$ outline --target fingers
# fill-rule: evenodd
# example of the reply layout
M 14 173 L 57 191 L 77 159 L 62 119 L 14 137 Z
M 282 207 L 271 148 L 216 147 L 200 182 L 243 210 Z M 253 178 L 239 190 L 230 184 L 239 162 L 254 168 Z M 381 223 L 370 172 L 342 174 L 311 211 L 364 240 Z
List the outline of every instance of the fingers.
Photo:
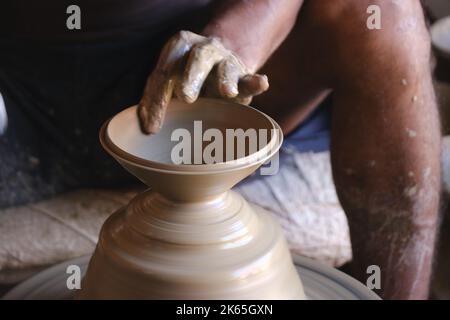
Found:
M 173 94 L 173 80 L 169 78 L 167 74 L 154 72 L 148 80 L 144 94 L 138 106 L 138 117 L 140 121 L 141 129 L 144 133 L 149 134 L 158 133 L 162 127 L 167 107 Z
M 199 95 L 205 80 L 215 65 L 224 59 L 225 54 L 225 50 L 213 39 L 195 46 L 192 49 L 189 55 L 185 69 L 185 71 L 180 82 L 176 84 L 175 92 L 178 97 L 188 103 L 192 103 L 197 99 Z
M 173 74 L 183 56 L 191 49 L 190 32 L 181 32 L 176 35 L 166 44 L 161 53 L 156 67 L 153 73 L 149 77 L 145 89 L 137 110 L 141 129 L 145 134 L 157 133 L 161 129 L 167 107 L 173 94 L 174 83 Z
M 236 102 L 247 105 L 250 103 L 253 97 L 262 93 L 269 89 L 269 84 L 267 76 L 263 75 L 256 74 L 254 75 L 247 75 L 241 78 L 238 85 L 239 93 L 233 100 Z
M 249 105 L 251 102 L 253 98 L 253 96 L 238 96 L 232 99 L 231 100 L 237 103 L 244 105 Z
M 254 75 L 247 75 L 241 78 L 239 82 L 239 91 L 240 95 L 250 95 L 255 96 L 260 94 L 268 90 L 269 88 L 269 84 L 268 79 L 266 75 L 262 75 L 256 74 Z
M 241 65 L 234 56 L 230 56 L 228 59 L 224 60 L 218 65 L 217 72 L 217 77 L 218 85 L 217 83 L 218 90 L 221 96 L 225 98 L 232 98 L 236 97 L 239 93 L 238 86 L 239 79 L 244 73 L 243 67 Z
M 260 75 L 256 74 L 254 75 L 246 74 L 246 69 L 235 56 L 231 55 L 228 58 L 219 63 L 217 70 L 218 91 L 222 97 L 230 99 L 242 104 L 249 104 L 254 96 L 258 95 L 268 90 L 269 86 L 267 75 Z

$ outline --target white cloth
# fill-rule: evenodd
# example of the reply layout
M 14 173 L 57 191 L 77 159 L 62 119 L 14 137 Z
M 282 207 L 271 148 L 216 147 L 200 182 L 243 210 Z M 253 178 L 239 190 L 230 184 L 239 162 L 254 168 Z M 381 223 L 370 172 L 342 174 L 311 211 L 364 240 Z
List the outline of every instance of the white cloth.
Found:
M 18 282 L 33 273 L 52 264 L 92 252 L 95 246 L 100 228 L 105 219 L 115 210 L 126 203 L 135 193 L 105 190 L 80 190 L 58 196 L 52 199 L 33 204 L 5 209 L 0 211 L 0 284 L 5 284 Z
M 257 204 L 272 212 L 283 228 L 290 249 L 294 252 L 323 262 L 332 266 L 339 266 L 351 260 L 351 247 L 347 220 L 344 212 L 339 203 L 332 178 L 329 152 L 313 153 L 300 153 L 293 150 L 283 149 L 281 153 L 280 168 L 276 175 L 268 176 L 259 176 L 251 178 L 237 186 L 237 191 L 241 193 L 249 202 Z

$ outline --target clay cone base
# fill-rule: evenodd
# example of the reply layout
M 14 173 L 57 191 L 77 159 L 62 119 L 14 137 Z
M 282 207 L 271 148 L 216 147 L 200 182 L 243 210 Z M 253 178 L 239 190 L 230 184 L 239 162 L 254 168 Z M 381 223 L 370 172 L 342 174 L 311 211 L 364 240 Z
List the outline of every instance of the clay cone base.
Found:
M 128 206 L 115 213 L 107 220 L 102 229 L 97 247 L 82 284 L 82 289 L 78 295 L 78 299 L 304 299 L 304 294 L 300 280 L 292 262 L 291 257 L 278 225 L 273 221 L 271 216 L 259 207 L 251 206 L 237 193 L 230 191 L 206 203 L 182 204 L 169 201 L 159 195 L 149 191 L 133 199 Z

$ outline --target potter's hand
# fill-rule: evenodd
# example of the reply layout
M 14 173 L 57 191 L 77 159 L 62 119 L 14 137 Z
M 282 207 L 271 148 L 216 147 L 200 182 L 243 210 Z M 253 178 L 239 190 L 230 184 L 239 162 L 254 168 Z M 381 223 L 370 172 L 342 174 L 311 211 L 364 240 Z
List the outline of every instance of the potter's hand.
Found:
M 157 133 L 162 126 L 167 106 L 174 92 L 178 98 L 188 103 L 195 102 L 201 92 L 207 96 L 213 96 L 225 98 L 245 104 L 250 103 L 252 97 L 267 90 L 269 86 L 267 77 L 264 75 L 252 74 L 233 52 L 225 48 L 217 38 L 204 37 L 188 31 L 181 31 L 170 39 L 163 49 L 156 67 L 148 79 L 143 96 L 138 107 L 138 115 L 142 130 L 146 133 Z

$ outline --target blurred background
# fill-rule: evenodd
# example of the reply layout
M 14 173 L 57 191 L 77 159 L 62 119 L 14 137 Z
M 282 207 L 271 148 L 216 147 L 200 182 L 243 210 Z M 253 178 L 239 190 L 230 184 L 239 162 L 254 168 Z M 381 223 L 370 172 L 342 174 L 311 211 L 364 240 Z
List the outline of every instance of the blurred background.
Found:
M 21 281 L 52 265 L 65 260 L 91 253 L 94 249 L 100 227 L 106 218 L 114 211 L 128 202 L 142 187 L 120 190 L 82 189 L 39 202 L 0 210 L 0 295 Z M 297 200 L 303 214 L 292 221 L 280 220 L 288 239 L 290 249 L 294 252 L 311 258 L 347 272 L 347 266 L 352 256 L 347 223 L 333 186 L 329 156 L 329 151 L 312 154 L 301 155 L 296 161 L 301 164 L 301 169 L 305 178 L 304 185 L 297 187 L 301 194 Z M 450 299 L 450 101 L 450 52 L 437 45 L 433 47 L 435 56 L 433 63 L 436 93 L 439 101 L 444 137 L 444 145 L 442 161 L 444 174 L 444 194 L 442 202 L 442 224 L 435 266 L 431 295 L 431 299 Z M 450 0 L 423 0 L 430 23 L 430 31 L 435 22 L 450 16 Z M 237 187 L 249 201 L 258 202 L 262 200 L 250 191 L 250 185 Z M 450 21 L 448 19 L 446 35 L 450 38 Z M 31 159 L 29 161 L 38 163 L 39 159 Z M 331 232 L 324 234 L 324 228 Z

